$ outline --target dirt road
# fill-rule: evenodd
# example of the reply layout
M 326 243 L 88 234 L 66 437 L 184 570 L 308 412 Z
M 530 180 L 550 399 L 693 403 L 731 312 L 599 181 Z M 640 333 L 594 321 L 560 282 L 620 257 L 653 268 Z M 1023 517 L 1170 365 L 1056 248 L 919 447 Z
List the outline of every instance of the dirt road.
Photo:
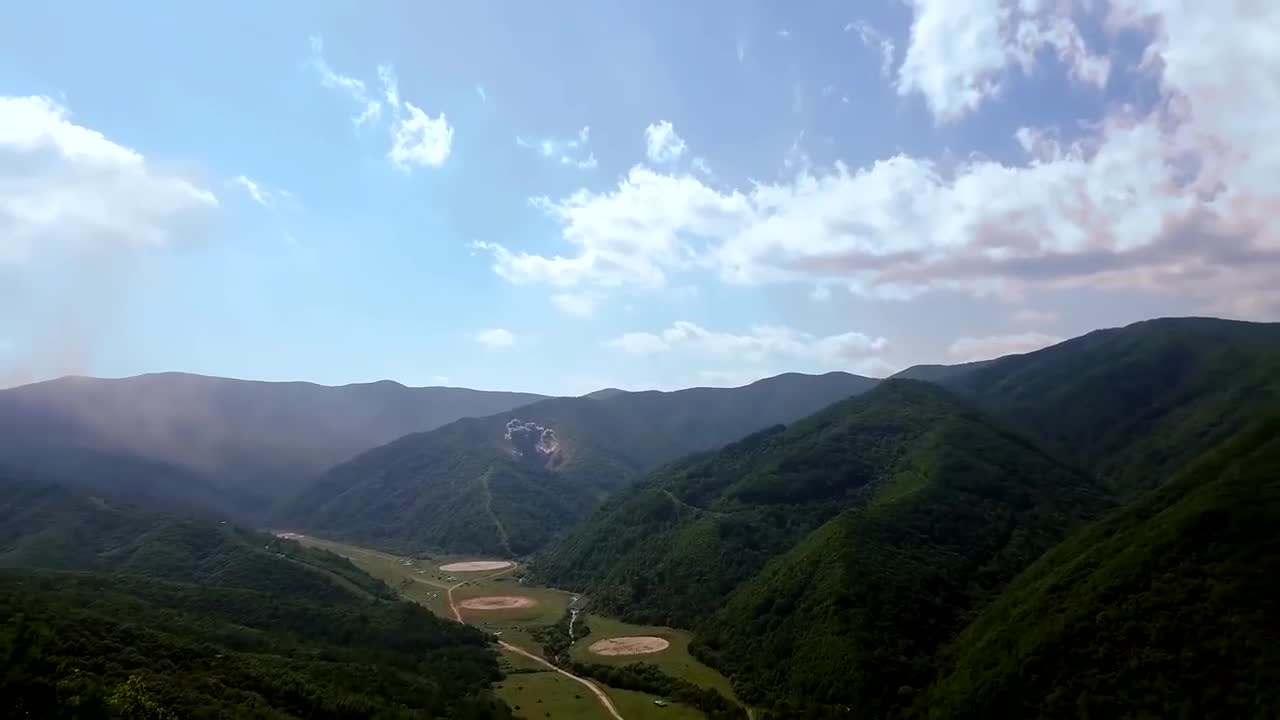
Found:
M 499 640 L 499 644 L 504 650 L 521 655 L 538 663 L 549 669 L 573 680 L 587 687 L 596 697 L 607 712 L 616 720 L 624 720 L 609 697 L 599 686 L 587 679 L 570 673 L 557 666 L 540 656 L 505 641 Z M 471 581 L 463 581 L 447 588 L 447 597 L 451 611 L 456 621 L 465 624 L 461 614 L 460 607 L 455 603 L 453 591 Z M 480 579 L 488 579 L 509 571 L 514 568 L 508 568 Z

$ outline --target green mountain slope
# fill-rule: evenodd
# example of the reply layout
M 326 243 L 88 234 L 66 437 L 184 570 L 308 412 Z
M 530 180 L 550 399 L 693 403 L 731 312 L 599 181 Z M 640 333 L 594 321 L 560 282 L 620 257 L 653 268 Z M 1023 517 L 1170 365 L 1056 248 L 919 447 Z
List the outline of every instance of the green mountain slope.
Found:
M 480 417 L 538 400 L 542 396 L 451 388 L 411 388 L 388 382 L 329 387 L 306 383 L 255 382 L 176 373 L 165 373 L 118 379 L 70 377 L 0 391 L 0 463 L 19 466 L 100 492 L 140 501 L 166 501 L 176 505 L 201 507 L 256 518 L 275 501 L 296 492 L 300 483 L 355 454 L 409 433 L 433 429 L 463 417 Z M 101 465 L 118 470 L 97 471 Z
M 940 384 L 976 398 L 982 405 L 1015 426 L 1026 429 L 1058 455 L 1092 471 L 1117 491 L 1131 493 L 1154 487 L 1223 440 L 1247 427 L 1260 413 L 1280 403 L 1280 323 L 1249 323 L 1206 318 L 1172 318 L 1142 322 L 1121 328 L 1096 331 L 1040 351 L 957 368 L 952 373 L 934 374 Z
M 124 717 L 110 696 L 140 680 L 150 701 L 181 718 L 506 718 L 509 711 L 485 687 L 499 676 L 495 657 L 480 632 L 435 618 L 423 608 L 394 600 L 390 589 L 336 556 L 219 523 L 152 512 L 78 495 L 58 487 L 5 477 L 0 486 L 0 680 L 7 712 L 18 717 Z
M 1270 718 L 1280 712 L 1280 494 L 1280 414 L 1241 433 L 1184 470 L 1176 479 L 1046 554 L 958 637 L 945 673 L 920 704 L 921 713 L 937 718 L 1064 717 Z
M 784 375 L 733 389 L 699 388 L 675 392 L 609 393 L 594 397 L 550 399 L 487 418 L 461 420 L 431 432 L 409 436 L 370 451 L 332 469 L 285 508 L 280 521 L 324 535 L 404 550 L 439 549 L 460 552 L 523 555 L 542 547 L 592 510 L 602 499 L 654 466 L 691 452 L 711 448 L 777 422 L 789 422 L 874 385 L 874 380 L 841 373 L 818 376 Z
M 892 381 L 794 424 L 754 435 L 721 450 L 666 466 L 612 500 L 581 529 L 538 560 L 534 571 L 551 582 L 587 590 L 593 602 L 631 619 L 696 627 L 702 656 L 731 674 L 744 700 L 765 704 L 781 699 L 780 711 L 803 698 L 801 716 L 851 705 L 879 711 L 912 699 L 898 696 L 898 687 L 928 682 L 933 653 L 963 626 L 969 611 L 1074 528 L 1110 505 L 1089 478 L 1063 465 L 949 393 L 924 382 Z

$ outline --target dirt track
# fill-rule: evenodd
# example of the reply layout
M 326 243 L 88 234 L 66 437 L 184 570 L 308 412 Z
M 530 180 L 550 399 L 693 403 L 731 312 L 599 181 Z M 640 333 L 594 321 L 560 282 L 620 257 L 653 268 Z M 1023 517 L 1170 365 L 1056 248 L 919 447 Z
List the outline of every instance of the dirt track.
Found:
M 624 720 L 607 694 L 598 686 L 589 680 L 572 674 L 566 671 L 537 655 L 505 641 L 499 640 L 499 644 L 504 650 L 521 655 L 538 663 L 587 687 L 597 698 L 606 711 L 616 720 Z M 463 581 L 447 588 L 447 598 L 452 612 L 456 621 L 465 625 L 459 605 L 454 600 L 453 591 L 469 581 Z M 481 579 L 487 579 L 505 573 L 509 568 L 499 571 Z

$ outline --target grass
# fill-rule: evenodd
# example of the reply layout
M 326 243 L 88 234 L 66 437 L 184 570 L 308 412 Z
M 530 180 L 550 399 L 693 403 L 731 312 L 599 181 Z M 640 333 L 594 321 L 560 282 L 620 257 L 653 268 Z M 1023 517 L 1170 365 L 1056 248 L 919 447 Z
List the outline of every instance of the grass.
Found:
M 586 720 L 612 720 L 594 695 L 586 688 L 569 678 L 551 671 L 510 674 L 494 687 L 496 695 L 510 706 L 516 715 L 534 720 L 541 718 L 570 718 Z M 629 720 L 640 717 L 618 709 Z
M 665 707 L 654 706 L 655 697 L 644 693 L 612 688 L 607 688 L 607 692 L 621 715 L 628 720 L 704 720 L 705 715 L 696 709 L 679 703 L 672 703 Z
M 533 629 L 558 622 L 572 602 L 573 594 L 556 589 L 522 584 L 510 571 L 495 576 L 494 571 L 470 573 L 445 573 L 438 567 L 448 563 L 486 558 L 433 556 L 407 559 L 399 555 L 307 536 L 296 539 L 303 544 L 324 549 L 347 558 L 362 569 L 441 617 L 452 618 L 446 590 L 462 582 L 454 591 L 455 602 L 489 595 L 519 595 L 538 601 L 533 608 L 487 611 L 461 609 L 466 623 L 499 635 L 503 640 L 540 655 L 542 645 L 530 635 Z M 665 672 L 702 686 L 715 688 L 728 698 L 735 698 L 728 680 L 688 655 L 689 633 L 669 628 L 634 625 L 592 614 L 587 616 L 592 633 L 577 642 L 572 652 L 578 660 L 623 666 L 637 661 L 655 664 Z M 582 685 L 517 654 L 505 652 L 500 655 L 504 677 L 494 691 L 521 716 L 534 720 L 548 717 L 611 720 L 594 696 Z M 674 703 L 662 708 L 653 704 L 658 698 L 644 693 L 604 687 L 626 720 L 692 720 L 706 717 L 697 709 Z M 587 647 L 599 639 L 628 635 L 651 635 L 666 638 L 671 646 L 662 652 L 644 655 L 607 657 L 588 652 Z
M 611 665 L 625 665 L 640 662 L 656 665 L 669 675 L 682 678 L 700 686 L 716 689 L 728 698 L 737 702 L 730 681 L 713 669 L 693 658 L 687 650 L 691 635 L 685 631 L 663 627 L 634 625 L 617 620 L 588 613 L 586 619 L 592 633 L 576 642 L 571 652 L 572 656 L 579 661 Z M 661 652 L 640 655 L 618 656 L 604 656 L 590 652 L 589 646 L 599 640 L 622 636 L 654 636 L 666 639 L 671 645 Z

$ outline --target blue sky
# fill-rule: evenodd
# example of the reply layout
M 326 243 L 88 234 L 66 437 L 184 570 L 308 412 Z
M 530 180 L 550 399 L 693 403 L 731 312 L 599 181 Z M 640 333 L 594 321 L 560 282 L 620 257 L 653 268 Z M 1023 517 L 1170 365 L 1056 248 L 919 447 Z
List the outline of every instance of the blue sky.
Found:
M 9 8 L 0 35 L 0 378 L 6 385 L 69 373 L 117 376 L 163 370 L 335 384 L 376 379 L 574 394 L 609 385 L 633 388 L 736 384 L 782 371 L 846 370 L 879 376 L 918 362 L 953 362 L 1030 349 L 1093 329 L 1161 315 L 1204 314 L 1276 320 L 1280 243 L 1266 225 L 1280 161 L 1265 120 L 1280 111 L 1277 10 L 1243 0 L 1180 10 L 1178 1 L 886 0 L 871 2 L 536 3 L 472 2 L 129 4 L 30 3 Z M 1257 113 L 1230 112 L 1233 99 L 1249 99 Z

